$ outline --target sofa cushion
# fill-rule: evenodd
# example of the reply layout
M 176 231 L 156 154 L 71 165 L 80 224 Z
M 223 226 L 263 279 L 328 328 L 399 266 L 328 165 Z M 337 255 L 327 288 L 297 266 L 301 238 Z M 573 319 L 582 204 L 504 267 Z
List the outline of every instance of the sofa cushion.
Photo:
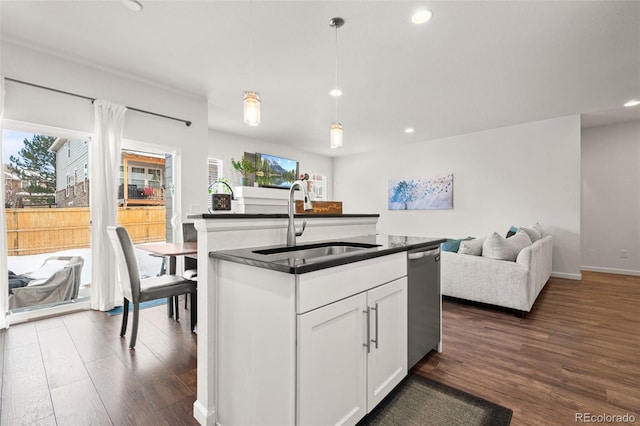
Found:
M 473 238 L 471 237 L 466 237 L 468 238 L 458 239 L 449 239 L 445 242 L 441 244 L 441 250 L 444 251 L 454 252 L 458 252 L 461 242 L 464 241 L 470 240 Z
M 530 238 L 532 243 L 540 239 L 542 236 L 541 232 L 537 229 L 529 227 L 521 227 L 523 228 L 519 228 L 526 233 L 529 237 Z
M 458 253 L 462 254 L 466 254 L 470 255 L 479 256 L 482 254 L 482 249 L 485 237 L 480 238 L 461 241 Z
M 537 222 L 536 223 L 529 226 L 528 227 L 528 228 L 532 228 L 537 230 L 540 232 L 541 236 L 541 238 L 546 236 L 547 234 L 543 227 Z
M 519 252 L 524 248 L 531 244 L 531 240 L 524 231 L 519 230 L 515 235 L 507 239 L 495 232 L 485 239 L 482 249 L 482 256 L 493 259 L 500 260 L 515 261 Z

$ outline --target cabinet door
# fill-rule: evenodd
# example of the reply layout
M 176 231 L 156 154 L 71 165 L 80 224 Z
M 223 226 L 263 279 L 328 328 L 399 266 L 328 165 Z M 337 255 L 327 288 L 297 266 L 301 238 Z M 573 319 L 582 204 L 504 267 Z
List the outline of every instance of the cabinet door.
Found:
M 368 305 L 371 310 L 370 318 L 371 342 L 370 352 L 368 356 L 368 413 L 407 375 L 407 278 L 403 277 L 390 283 L 373 289 L 368 292 Z
M 366 414 L 366 349 L 365 345 L 366 311 L 366 294 L 362 293 L 298 316 L 298 336 L 297 349 L 298 355 L 297 374 L 298 386 L 297 425 L 333 425 L 338 424 L 353 425 Z

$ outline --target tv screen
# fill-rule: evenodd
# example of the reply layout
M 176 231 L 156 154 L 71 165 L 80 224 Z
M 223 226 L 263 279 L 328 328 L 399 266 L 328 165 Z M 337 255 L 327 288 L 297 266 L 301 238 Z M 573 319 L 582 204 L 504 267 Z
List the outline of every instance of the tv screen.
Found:
M 255 180 L 259 186 L 266 187 L 289 189 L 293 183 L 298 177 L 298 162 L 294 160 L 262 153 L 256 153 L 255 161 L 256 167 Z

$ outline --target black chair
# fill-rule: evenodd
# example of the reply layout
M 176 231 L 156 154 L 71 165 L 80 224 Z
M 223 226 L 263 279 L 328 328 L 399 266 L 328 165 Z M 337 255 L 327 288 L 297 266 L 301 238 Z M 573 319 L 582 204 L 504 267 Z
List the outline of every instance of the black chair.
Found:
M 164 298 L 169 298 L 190 292 L 192 301 L 191 316 L 191 331 L 194 331 L 197 320 L 197 293 L 196 282 L 176 275 L 163 275 L 156 277 L 141 279 L 134 247 L 128 233 L 124 227 L 108 226 L 107 231 L 116 255 L 117 265 L 120 272 L 121 286 L 124 298 L 122 327 L 120 336 L 124 338 L 126 331 L 128 318 L 129 302 L 133 304 L 133 318 L 132 333 L 129 348 L 134 349 L 137 337 L 137 331 L 139 319 L 139 303 Z
M 191 280 L 197 282 L 197 259 L 189 256 L 185 256 L 184 261 L 184 267 L 183 278 Z M 195 228 L 193 223 L 182 223 L 183 237 L 183 242 L 197 242 L 197 232 Z M 185 308 L 187 308 L 187 298 L 185 294 Z

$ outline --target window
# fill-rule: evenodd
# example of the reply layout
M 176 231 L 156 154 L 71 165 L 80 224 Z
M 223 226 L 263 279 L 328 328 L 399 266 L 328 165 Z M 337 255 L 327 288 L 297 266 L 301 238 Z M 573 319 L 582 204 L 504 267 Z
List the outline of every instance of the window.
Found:
M 74 195 L 77 195 L 77 188 L 75 185 L 78 181 L 78 170 L 76 169 L 74 169 L 74 171 L 73 178 L 74 176 L 73 183 L 73 191 Z
M 222 177 L 222 160 L 217 159 L 213 158 L 208 158 L 208 186 L 217 180 Z M 207 203 L 208 209 L 212 209 L 211 202 L 211 197 L 208 196 Z
M 66 141 L 67 153 L 67 158 L 71 158 L 71 144 L 69 140 L 67 143 Z
M 67 179 L 67 183 L 65 191 L 65 196 L 68 198 L 70 195 L 70 189 L 74 186 L 75 182 L 74 183 L 75 176 L 72 176 L 68 171 L 66 175 Z

